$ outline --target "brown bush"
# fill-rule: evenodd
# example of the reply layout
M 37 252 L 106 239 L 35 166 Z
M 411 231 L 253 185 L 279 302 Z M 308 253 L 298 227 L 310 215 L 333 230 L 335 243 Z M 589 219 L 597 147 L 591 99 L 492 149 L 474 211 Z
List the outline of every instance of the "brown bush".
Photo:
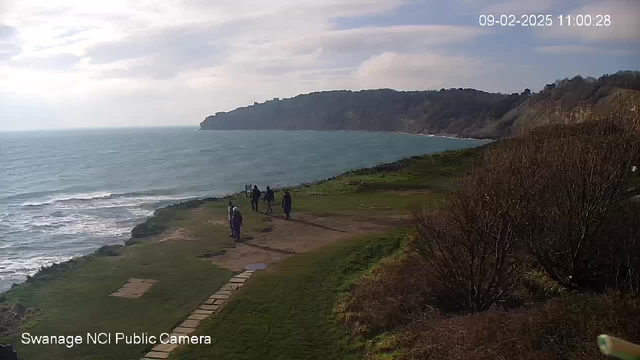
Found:
M 485 311 L 515 286 L 518 272 L 523 262 L 517 257 L 519 237 L 525 230 L 527 218 L 537 192 L 542 191 L 545 181 L 540 175 L 538 159 L 528 155 L 536 152 L 538 144 L 534 142 L 527 143 L 508 141 L 501 146 L 489 152 L 483 166 L 475 168 L 470 175 L 464 179 L 455 192 L 448 197 L 447 206 L 438 213 L 414 212 L 415 239 L 412 243 L 414 250 L 421 255 L 427 265 L 425 269 L 437 284 L 434 290 L 444 310 L 455 311 L 465 310 L 474 311 Z
M 521 142 L 540 144 L 536 152 L 526 155 L 537 158 L 539 178 L 544 180 L 544 186 L 537 191 L 528 211 L 525 230 L 520 237 L 539 263 L 552 278 L 565 286 L 580 289 L 590 289 L 601 290 L 605 287 L 617 287 L 616 284 L 602 284 L 603 259 L 611 261 L 609 268 L 619 269 L 618 262 L 623 260 L 612 257 L 611 248 L 610 223 L 616 220 L 615 213 L 627 196 L 626 190 L 633 161 L 638 157 L 640 146 L 637 136 L 611 122 L 601 121 L 570 127 L 554 127 L 535 131 Z
M 371 336 L 412 322 L 417 318 L 437 316 L 439 312 L 433 307 L 429 305 L 432 301 L 429 285 L 423 262 L 418 257 L 406 257 L 377 267 L 371 274 L 362 277 L 353 285 L 349 294 L 337 307 L 338 317 L 347 327 L 353 335 Z
M 400 352 L 402 359 L 447 359 L 472 360 L 518 359 L 553 360 L 559 359 L 576 360 L 603 359 L 596 344 L 596 337 L 603 333 L 629 339 L 640 339 L 640 298 L 621 298 L 615 295 L 570 295 L 561 297 L 534 308 L 510 311 L 492 311 L 448 318 L 422 320 L 396 333 L 393 337 L 396 341 L 393 345 L 394 350 Z

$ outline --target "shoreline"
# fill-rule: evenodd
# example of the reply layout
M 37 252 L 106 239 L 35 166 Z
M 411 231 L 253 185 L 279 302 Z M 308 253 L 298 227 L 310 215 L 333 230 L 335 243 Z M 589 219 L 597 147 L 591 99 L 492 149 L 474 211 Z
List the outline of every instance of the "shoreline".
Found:
M 196 131 L 292 131 L 290 132 L 299 131 L 330 132 L 346 132 L 361 133 L 359 132 L 368 133 L 384 133 L 408 135 L 418 136 L 435 137 L 462 140 L 496 141 L 502 138 L 492 138 L 470 137 L 464 137 L 456 134 L 438 133 L 413 132 L 399 131 L 388 131 L 382 130 L 378 131 L 370 130 L 355 130 L 333 129 L 204 129 L 200 127 Z

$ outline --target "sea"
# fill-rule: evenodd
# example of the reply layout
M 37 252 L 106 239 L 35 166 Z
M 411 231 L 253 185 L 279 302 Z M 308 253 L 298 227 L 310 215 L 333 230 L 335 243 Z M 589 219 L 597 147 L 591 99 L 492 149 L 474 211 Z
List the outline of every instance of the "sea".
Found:
M 377 132 L 285 131 L 203 131 L 186 127 L 167 128 L 105 129 L 19 132 L 0 132 L 0 292 L 9 289 L 13 283 L 19 283 L 42 267 L 90 253 L 105 244 L 121 244 L 129 238 L 131 229 L 161 207 L 193 198 L 219 197 L 241 191 L 245 184 L 280 187 L 318 180 L 337 175 L 348 170 L 372 166 L 414 155 L 478 146 L 487 141 Z

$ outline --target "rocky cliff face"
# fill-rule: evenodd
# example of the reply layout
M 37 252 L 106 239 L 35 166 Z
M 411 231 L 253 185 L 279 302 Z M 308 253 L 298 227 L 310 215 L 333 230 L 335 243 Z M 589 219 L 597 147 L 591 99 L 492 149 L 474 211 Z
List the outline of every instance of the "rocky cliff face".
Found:
M 640 72 L 620 72 L 613 75 L 606 75 L 598 79 L 577 77 L 557 81 L 540 92 L 533 94 L 528 90 L 510 95 L 484 92 L 472 89 L 452 89 L 436 91 L 418 91 L 406 92 L 387 89 L 358 91 L 333 91 L 313 93 L 282 100 L 277 99 L 207 117 L 200 125 L 203 130 L 261 129 L 306 130 L 344 130 L 389 131 L 454 135 L 463 137 L 494 138 L 507 137 L 544 124 L 579 122 L 592 112 L 607 107 L 633 107 L 639 104 Z

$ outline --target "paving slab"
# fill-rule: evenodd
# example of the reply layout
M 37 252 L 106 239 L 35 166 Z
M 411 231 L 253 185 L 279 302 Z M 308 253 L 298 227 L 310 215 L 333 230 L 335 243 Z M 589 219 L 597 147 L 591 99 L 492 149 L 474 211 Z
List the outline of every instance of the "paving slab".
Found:
M 243 283 L 248 279 L 246 278 L 240 278 L 234 277 L 229 280 L 230 283 Z
M 199 314 L 208 315 L 212 315 L 214 312 L 215 311 L 205 310 L 198 309 L 194 311 L 193 314 Z
M 201 305 L 200 308 L 201 309 L 203 310 L 214 311 L 219 309 L 219 306 L 215 305 Z
M 219 290 L 214 294 L 217 295 L 225 295 L 230 296 L 232 293 L 232 291 L 228 290 Z
M 208 299 L 204 301 L 203 304 L 210 305 L 214 303 L 215 301 L 215 299 Z
M 229 298 L 229 295 L 223 295 L 215 294 L 211 296 L 210 295 L 209 299 L 220 299 L 225 300 Z
M 129 298 L 138 298 L 151 288 L 152 285 L 157 282 L 157 280 L 151 279 L 146 279 L 130 278 L 122 287 L 115 292 L 109 295 L 110 296 Z
M 153 347 L 151 351 L 160 352 L 170 352 L 174 350 L 174 349 L 178 347 L 178 344 L 158 344 L 154 348 Z
M 239 275 L 235 275 L 234 278 L 248 278 L 252 275 L 250 274 L 237 274 Z
M 190 320 L 203 320 L 210 316 L 211 315 L 205 314 L 194 314 L 196 313 L 192 314 L 187 318 Z
M 145 355 L 145 357 L 153 359 L 167 359 L 169 355 L 169 353 L 167 352 L 161 352 L 151 351 Z
M 199 322 L 199 320 L 186 320 L 178 327 L 189 328 L 194 328 L 198 326 Z
M 225 303 L 225 300 L 215 300 L 214 305 L 219 305 L 217 306 L 221 305 Z
M 195 328 L 177 327 L 173 329 L 172 332 L 175 333 L 179 334 L 179 336 L 183 335 L 190 334 L 195 331 Z

